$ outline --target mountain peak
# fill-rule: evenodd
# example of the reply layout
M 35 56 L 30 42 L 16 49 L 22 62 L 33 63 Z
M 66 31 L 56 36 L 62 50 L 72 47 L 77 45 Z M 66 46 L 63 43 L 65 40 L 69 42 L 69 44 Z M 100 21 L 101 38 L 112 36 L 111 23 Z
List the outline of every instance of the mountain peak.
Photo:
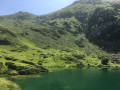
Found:
M 20 11 L 15 14 L 22 15 L 29 15 L 27 14 L 32 15 L 34 14 L 32 14 L 27 12 L 21 11 Z
M 77 0 L 73 3 L 90 3 L 95 4 L 104 3 L 102 2 L 106 3 L 110 2 L 115 3 L 119 3 L 120 1 L 118 0 Z
M 12 15 L 14 18 L 22 20 L 30 19 L 35 17 L 36 16 L 32 14 L 27 12 L 20 11 Z
M 77 0 L 73 3 L 101 3 L 103 1 L 101 0 Z

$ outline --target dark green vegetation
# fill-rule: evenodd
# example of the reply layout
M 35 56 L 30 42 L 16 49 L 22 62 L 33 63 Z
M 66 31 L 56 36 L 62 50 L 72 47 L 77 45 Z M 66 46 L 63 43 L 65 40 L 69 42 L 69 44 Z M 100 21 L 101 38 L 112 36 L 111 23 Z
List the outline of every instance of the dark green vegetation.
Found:
M 12 79 L 11 80 L 20 85 L 21 90 L 119 90 L 120 88 L 119 84 L 120 82 L 120 71 L 112 70 L 106 69 L 90 68 L 84 68 L 80 69 L 80 68 L 78 69 L 57 69 L 50 73 L 46 74 L 34 75 L 30 77 L 28 77 Z
M 66 68 L 73 67 L 82 67 L 86 66 L 91 67 L 114 67 L 118 68 L 120 61 L 119 55 L 120 49 L 120 34 L 119 36 L 120 31 L 119 29 L 120 25 L 119 21 L 120 17 L 120 4 L 102 2 L 101 0 L 83 0 L 85 1 L 80 0 L 75 2 L 71 5 L 63 9 L 53 13 L 46 15 L 38 16 L 25 12 L 19 12 L 12 15 L 0 16 L 0 73 L 3 74 L 17 75 L 20 74 L 22 75 L 27 74 L 32 74 L 44 72 L 48 72 L 47 68 L 51 67 L 55 68 L 56 67 L 62 67 Z

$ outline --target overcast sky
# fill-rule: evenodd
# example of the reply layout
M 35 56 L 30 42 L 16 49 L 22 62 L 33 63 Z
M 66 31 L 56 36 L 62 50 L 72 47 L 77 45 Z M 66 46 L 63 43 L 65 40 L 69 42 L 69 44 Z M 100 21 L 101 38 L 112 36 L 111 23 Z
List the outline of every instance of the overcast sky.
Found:
M 50 13 L 61 9 L 62 8 L 63 8 L 71 4 L 75 1 L 77 0 L 0 0 L 0 15 L 6 15 L 13 14 L 17 12 L 22 11 L 28 12 L 36 15 L 41 15 Z

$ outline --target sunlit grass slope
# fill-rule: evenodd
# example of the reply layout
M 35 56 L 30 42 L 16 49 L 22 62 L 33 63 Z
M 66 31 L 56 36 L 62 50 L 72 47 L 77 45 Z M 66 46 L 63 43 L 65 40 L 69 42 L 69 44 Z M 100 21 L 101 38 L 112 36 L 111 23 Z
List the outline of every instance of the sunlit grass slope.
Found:
M 19 87 L 19 86 L 14 83 L 10 81 L 5 78 L 0 78 L 0 90 L 21 90 Z
M 38 16 L 25 12 L 19 12 L 15 14 L 12 15 L 0 16 L 0 68 L 1 66 L 0 73 L 3 74 L 17 75 L 19 74 L 23 75 L 24 74 L 32 74 L 44 72 L 49 72 L 48 68 L 52 67 L 53 68 L 59 67 L 60 68 L 81 67 L 85 66 L 90 67 L 94 66 L 95 67 L 103 67 L 101 66 L 110 67 L 119 67 L 120 60 L 119 59 L 119 48 L 117 49 L 115 48 L 119 47 L 119 31 L 118 27 L 120 26 L 119 23 L 119 4 L 108 3 L 98 2 L 89 2 L 89 0 L 84 0 L 84 2 L 82 1 L 77 1 L 75 2 L 71 5 L 63 9 L 53 13 L 46 15 Z M 110 49 L 105 46 L 109 44 L 111 48 Z M 109 27 L 114 28 L 115 33 L 113 30 L 108 28 Z M 117 45 L 115 44 L 117 41 Z M 111 23 L 108 22 L 111 21 Z

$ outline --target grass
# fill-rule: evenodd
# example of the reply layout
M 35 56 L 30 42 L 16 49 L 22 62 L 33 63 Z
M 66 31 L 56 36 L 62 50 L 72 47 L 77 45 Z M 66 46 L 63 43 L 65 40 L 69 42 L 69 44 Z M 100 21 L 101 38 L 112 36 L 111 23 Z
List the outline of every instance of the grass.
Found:
M 106 11 L 114 10 L 114 7 L 109 3 L 99 4 L 83 3 L 77 2 L 63 9 L 48 15 L 37 16 L 29 13 L 23 12 L 19 12 L 15 14 L 12 15 L 0 16 L 0 74 L 6 74 L 14 76 L 19 75 L 24 75 L 35 74 L 45 72 L 49 72 L 50 68 L 61 68 L 82 67 L 107 67 L 116 68 L 114 69 L 120 68 L 120 59 L 110 55 L 114 54 L 110 52 L 107 52 L 96 44 L 92 42 L 90 42 L 89 38 L 87 36 L 86 32 L 90 32 L 88 25 L 88 23 L 91 17 L 97 8 L 102 8 L 103 12 Z M 18 86 L 12 82 L 11 82 L 5 78 L 0 78 L 0 90 L 20 90 Z M 120 56 L 119 52 L 116 54 L 114 51 L 115 55 Z M 94 26 L 100 26 L 95 23 Z M 97 23 L 99 17 L 95 16 L 97 17 Z M 119 20 L 119 15 L 117 17 Z M 95 38 L 98 39 L 99 42 L 99 38 Z M 93 18 L 95 18 L 94 15 Z M 95 35 L 97 35 L 96 32 Z M 105 31 L 107 30 L 102 30 Z M 119 43 L 118 46 L 119 48 Z
M 0 78 L 0 90 L 21 90 L 18 85 L 10 81 L 5 78 Z
M 97 8 L 104 8 L 101 10 L 113 10 L 114 8 L 111 4 L 107 3 L 103 4 L 102 3 L 98 4 L 88 3 L 83 3 L 77 2 L 63 9 L 48 15 L 39 16 L 33 15 L 29 13 L 23 12 L 19 12 L 15 14 L 12 15 L 0 16 L 1 21 L 0 22 L 0 38 L 1 42 L 4 42 L 3 45 L 0 45 L 0 58 L 1 70 L 1 74 L 8 74 L 12 75 L 25 74 L 31 74 L 43 72 L 48 72 L 47 68 L 52 67 L 65 67 L 63 68 L 87 66 L 96 67 L 105 64 L 100 62 L 107 60 L 105 57 L 111 55 L 111 53 L 109 53 L 103 50 L 98 46 L 90 42 L 89 39 L 86 34 L 88 23 L 91 17 L 91 16 Z M 108 66 L 119 66 L 118 62 L 117 64 L 111 62 L 111 58 L 109 58 Z

